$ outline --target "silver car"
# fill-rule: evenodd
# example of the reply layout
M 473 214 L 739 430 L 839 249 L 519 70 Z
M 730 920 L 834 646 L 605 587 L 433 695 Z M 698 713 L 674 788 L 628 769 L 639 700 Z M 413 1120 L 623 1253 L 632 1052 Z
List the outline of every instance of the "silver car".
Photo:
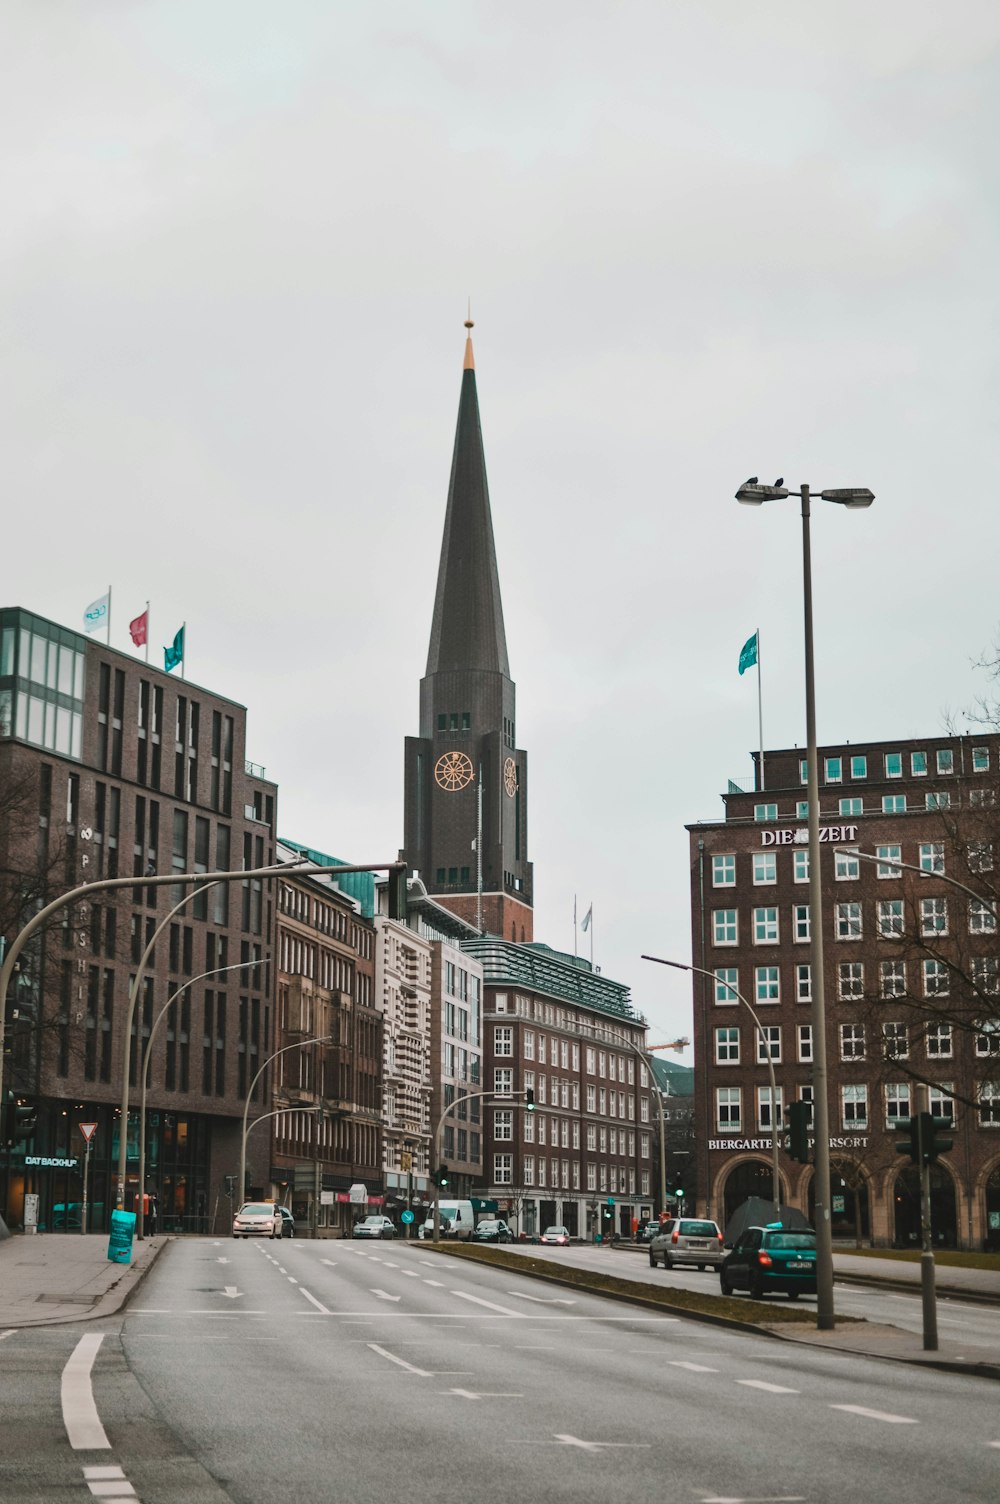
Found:
M 259 1236 L 271 1238 L 281 1238 L 283 1233 L 283 1221 L 280 1209 L 272 1203 L 257 1202 L 242 1205 L 234 1217 L 232 1233 L 234 1238 Z
M 649 1261 L 652 1268 L 661 1263 L 666 1271 L 678 1265 L 692 1265 L 703 1271 L 707 1268 L 719 1268 L 724 1257 L 723 1236 L 715 1221 L 682 1217 L 667 1219 L 658 1233 L 649 1244 Z

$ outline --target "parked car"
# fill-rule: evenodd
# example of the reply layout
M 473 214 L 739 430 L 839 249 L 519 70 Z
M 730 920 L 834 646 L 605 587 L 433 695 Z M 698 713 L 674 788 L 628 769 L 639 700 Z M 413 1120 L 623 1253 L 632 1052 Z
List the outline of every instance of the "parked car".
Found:
M 293 1215 L 290 1209 L 284 1206 L 279 1205 L 277 1209 L 280 1213 L 282 1217 L 283 1229 L 283 1236 L 291 1238 L 295 1237 L 295 1223 Z
M 361 1238 L 390 1239 L 395 1237 L 396 1233 L 395 1225 L 388 1216 L 374 1214 L 365 1217 L 362 1221 L 355 1224 L 352 1230 L 352 1238 L 357 1239 Z
M 660 1224 L 658 1220 L 648 1220 L 641 1223 L 637 1229 L 635 1237 L 635 1241 L 640 1244 L 644 1244 L 649 1243 L 654 1236 L 660 1231 Z
M 499 1244 L 513 1242 L 515 1238 L 514 1232 L 503 1219 L 483 1219 L 476 1227 L 472 1235 L 472 1242 L 491 1242 Z
M 570 1236 L 567 1228 L 563 1226 L 550 1226 L 543 1231 L 539 1240 L 541 1244 L 546 1244 L 562 1246 L 569 1246 Z
M 279 1208 L 272 1203 L 266 1202 L 251 1203 L 240 1206 L 234 1217 L 232 1234 L 234 1238 L 260 1236 L 280 1239 L 283 1234 L 283 1221 Z
M 661 1263 L 666 1271 L 678 1265 L 692 1265 L 703 1271 L 708 1267 L 719 1268 L 725 1256 L 722 1233 L 717 1223 L 704 1219 L 682 1218 L 668 1218 L 649 1243 L 649 1263 L 652 1268 Z
M 775 1291 L 782 1291 L 795 1300 L 800 1294 L 816 1294 L 816 1235 L 812 1229 L 785 1228 L 778 1225 L 746 1228 L 720 1267 L 720 1287 L 723 1295 L 731 1295 L 735 1289 L 746 1288 L 753 1300 Z

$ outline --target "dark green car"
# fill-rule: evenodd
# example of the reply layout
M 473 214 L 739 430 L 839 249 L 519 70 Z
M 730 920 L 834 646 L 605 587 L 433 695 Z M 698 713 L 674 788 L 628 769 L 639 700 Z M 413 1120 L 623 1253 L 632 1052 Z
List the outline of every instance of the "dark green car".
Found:
M 748 1289 L 751 1298 L 758 1299 L 769 1293 L 784 1292 L 791 1299 L 797 1299 L 800 1294 L 816 1294 L 816 1236 L 812 1229 L 789 1229 L 776 1226 L 749 1227 L 744 1230 L 720 1267 L 720 1282 L 722 1295 L 732 1295 L 736 1289 Z

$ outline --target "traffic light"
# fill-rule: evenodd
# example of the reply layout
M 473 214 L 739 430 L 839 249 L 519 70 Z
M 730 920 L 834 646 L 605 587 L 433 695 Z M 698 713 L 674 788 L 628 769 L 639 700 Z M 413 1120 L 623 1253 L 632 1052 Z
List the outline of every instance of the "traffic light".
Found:
M 447 1187 L 449 1183 L 449 1170 L 447 1165 L 442 1164 L 435 1172 L 433 1178 L 435 1185 L 441 1188 Z
M 804 1100 L 798 1100 L 789 1105 L 787 1118 L 789 1133 L 789 1153 L 791 1158 L 805 1164 L 809 1162 L 809 1140 L 808 1135 L 811 1103 Z
M 31 1137 L 35 1129 L 38 1112 L 37 1105 L 17 1098 L 14 1092 L 8 1089 L 5 1094 L 5 1099 L 0 1106 L 0 1143 L 7 1149 Z
M 388 869 L 388 918 L 406 923 L 407 917 L 407 868 L 405 863 L 398 863 Z
M 525 1089 L 525 1106 L 527 1110 L 534 1111 L 535 1107 L 535 1094 L 533 1089 Z
M 936 1117 L 927 1110 L 914 1115 L 907 1121 L 901 1121 L 899 1126 L 909 1131 L 907 1139 L 896 1143 L 896 1152 L 907 1154 L 913 1164 L 923 1167 L 934 1163 L 940 1154 L 949 1152 L 953 1146 L 953 1138 L 939 1135 L 938 1130 L 951 1127 L 950 1119 Z

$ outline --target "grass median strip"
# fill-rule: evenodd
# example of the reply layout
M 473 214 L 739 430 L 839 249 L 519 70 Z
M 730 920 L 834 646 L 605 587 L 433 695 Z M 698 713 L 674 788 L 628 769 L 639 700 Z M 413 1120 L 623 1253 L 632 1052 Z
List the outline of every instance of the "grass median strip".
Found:
M 782 1325 L 816 1325 L 815 1311 L 785 1302 L 761 1302 L 642 1282 L 595 1270 L 585 1270 L 526 1255 L 509 1253 L 501 1247 L 473 1246 L 457 1243 L 427 1245 L 439 1254 L 482 1263 L 531 1276 L 567 1287 L 689 1316 L 693 1319 L 728 1325 L 743 1325 L 760 1328 Z

